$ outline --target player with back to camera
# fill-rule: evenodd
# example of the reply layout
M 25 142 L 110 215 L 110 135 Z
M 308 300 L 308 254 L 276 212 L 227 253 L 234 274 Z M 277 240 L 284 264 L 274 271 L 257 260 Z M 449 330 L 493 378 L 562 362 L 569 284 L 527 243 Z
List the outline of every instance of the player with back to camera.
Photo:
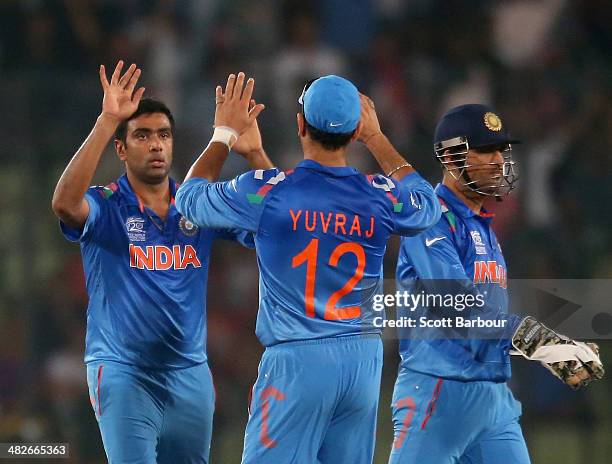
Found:
M 440 208 L 431 186 L 424 181 L 384 137 L 369 138 L 380 130 L 372 102 L 360 96 L 354 84 L 338 76 L 324 76 L 307 85 L 300 98 L 301 110 L 297 115 L 298 133 L 305 159 L 289 172 L 276 169 L 250 171 L 228 182 L 212 183 L 224 163 L 233 139 L 252 124 L 256 114 L 248 112 L 248 103 L 255 83 L 241 74 L 229 76 L 225 90 L 217 87 L 216 133 L 204 154 L 195 163 L 177 194 L 177 209 L 201 227 L 234 227 L 254 233 L 260 274 L 260 297 L 256 333 L 265 349 L 253 389 L 242 463 L 335 463 L 367 464 L 372 463 L 382 363 L 381 331 L 373 325 L 372 298 L 382 290 L 382 263 L 387 241 L 391 234 L 412 235 L 439 221 Z M 364 141 L 387 175 L 365 176 L 347 164 L 347 146 L 356 139 Z M 257 114 L 263 107 L 252 108 Z
M 101 113 L 89 135 L 67 166 L 56 187 L 52 205 L 67 239 L 80 242 L 89 297 L 85 357 L 90 398 L 100 430 L 108 460 L 111 464 L 128 463 L 208 463 L 214 407 L 214 390 L 206 352 L 206 289 L 211 243 L 217 237 L 238 240 L 252 248 L 252 236 L 239 231 L 216 231 L 197 227 L 177 211 L 174 198 L 178 184 L 169 176 L 173 155 L 174 121 L 172 114 L 162 102 L 143 98 L 144 88 L 135 89 L 142 71 L 132 64 L 122 76 L 123 61 L 119 61 L 109 83 L 104 67 L 100 66 L 100 78 L 104 94 Z M 126 174 L 106 187 L 88 187 L 106 146 L 113 136 L 118 158 L 125 163 Z M 233 148 L 243 154 L 254 168 L 268 168 L 272 165 L 263 151 L 257 126 L 253 124 Z
M 444 210 L 437 225 L 418 235 L 402 239 L 397 269 L 398 289 L 415 292 L 482 295 L 486 305 L 462 316 L 505 322 L 506 326 L 498 331 L 475 328 L 464 332 L 447 330 L 445 334 L 412 330 L 400 336 L 401 362 L 392 401 L 395 436 L 389 462 L 396 464 L 528 464 L 530 460 L 519 423 L 521 408 L 505 382 L 510 378 L 510 351 L 541 363 L 568 385 L 576 389 L 604 376 L 596 345 L 577 342 L 559 335 L 531 317 L 508 315 L 507 272 L 503 254 L 491 225 L 493 215 L 483 208 L 483 201 L 490 196 L 501 200 L 512 189 L 516 178 L 514 163 L 511 157 L 511 139 L 501 119 L 486 105 L 470 104 L 453 108 L 442 117 L 435 130 L 435 153 L 443 168 L 443 181 L 434 189 Z M 429 318 L 442 308 L 420 308 Z

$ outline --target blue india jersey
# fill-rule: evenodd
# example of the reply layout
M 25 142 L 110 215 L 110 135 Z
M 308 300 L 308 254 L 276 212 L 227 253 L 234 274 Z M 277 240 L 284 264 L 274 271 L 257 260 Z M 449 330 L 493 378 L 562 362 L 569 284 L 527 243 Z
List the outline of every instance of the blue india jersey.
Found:
M 437 222 L 440 215 L 440 206 L 431 186 L 414 172 L 397 181 L 380 175 L 367 176 L 350 167 L 327 167 L 311 160 L 304 160 L 293 170 L 285 172 L 275 169 L 250 171 L 228 182 L 213 183 L 197 178 L 189 180 L 177 192 L 176 202 L 178 210 L 194 223 L 205 228 L 236 228 L 255 234 L 255 243 L 260 274 L 259 308 L 256 333 L 264 347 L 284 342 L 380 332 L 373 324 L 374 315 L 370 304 L 374 295 L 382 291 L 382 264 L 388 238 L 392 234 L 411 235 L 419 233 Z
M 199 228 L 180 214 L 173 203 L 178 184 L 169 179 L 172 200 L 165 221 L 140 202 L 125 174 L 117 182 L 105 187 L 92 187 L 85 193 L 90 211 L 84 227 L 80 230 L 73 229 L 60 222 L 61 229 L 67 239 L 80 242 L 89 299 L 87 322 L 85 362 L 102 361 L 114 361 L 147 368 L 181 368 L 206 362 L 206 298 L 210 248 L 214 237 L 237 238 L 244 244 L 252 246 L 252 236 L 242 232 L 218 231 Z
M 436 225 L 421 234 L 411 237 L 402 238 L 396 276 L 399 289 L 409 291 L 420 290 L 429 294 L 445 294 L 449 292 L 477 295 L 481 295 L 484 306 L 465 313 L 465 317 L 505 321 L 503 329 L 490 331 L 496 338 L 484 336 L 486 329 L 473 328 L 454 338 L 451 330 L 448 337 L 419 337 L 418 332 L 401 331 L 400 350 L 402 364 L 413 370 L 438 377 L 459 380 L 479 380 L 506 381 L 511 375 L 509 353 L 511 336 L 522 320 L 518 315 L 508 315 L 507 270 L 501 247 L 491 226 L 493 215 L 484 211 L 479 214 L 475 213 L 444 185 L 439 184 L 435 189 L 443 208 L 442 216 Z M 416 313 L 431 318 L 439 308 L 421 307 Z M 406 310 L 397 310 L 400 314 L 411 316 Z M 461 313 L 454 314 L 464 319 Z

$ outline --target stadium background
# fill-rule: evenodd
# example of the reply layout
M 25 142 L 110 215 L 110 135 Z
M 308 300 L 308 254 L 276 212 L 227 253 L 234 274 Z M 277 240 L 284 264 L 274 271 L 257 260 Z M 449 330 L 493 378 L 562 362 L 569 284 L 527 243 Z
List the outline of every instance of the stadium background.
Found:
M 448 107 L 465 102 L 488 102 L 494 105 L 513 134 L 525 142 L 514 150 L 522 175 L 518 192 L 501 205 L 495 224 L 506 254 L 510 278 L 610 278 L 612 274 L 612 156 L 612 63 L 610 58 L 612 11 L 605 0 L 492 1 L 488 0 L 354 0 L 288 1 L 3 0 L 0 4 L 1 197 L 0 390 L 0 441 L 67 441 L 72 445 L 72 463 L 104 463 L 101 442 L 87 396 L 82 362 L 86 299 L 78 247 L 63 240 L 50 207 L 51 193 L 62 170 L 91 127 L 100 109 L 102 95 L 97 73 L 99 63 L 112 67 L 119 57 L 141 65 L 147 94 L 164 99 L 174 111 L 177 122 L 173 176 L 179 179 L 209 139 L 214 108 L 214 85 L 223 82 L 228 73 L 243 70 L 257 78 L 256 97 L 268 106 L 260 118 L 265 147 L 279 167 L 287 169 L 300 160 L 295 127 L 296 99 L 307 79 L 331 72 L 347 76 L 375 100 L 384 131 L 402 152 L 432 183 L 441 177 L 430 147 L 435 121 Z M 221 242 L 214 248 L 209 285 L 209 354 L 218 394 L 211 462 L 238 462 L 241 451 L 248 391 L 255 378 L 261 348 L 253 334 L 257 297 L 257 272 L 253 253 Z M 534 463 L 605 463 L 612 457 L 612 376 L 583 392 L 571 392 L 538 366 L 515 360 L 512 387 L 524 407 L 523 426 Z M 380 409 L 376 463 L 386 462 L 392 438 L 389 403 L 397 362 L 395 341 L 388 341 Z M 94 180 L 103 185 L 120 175 L 122 167 L 109 149 Z M 352 148 L 352 161 L 364 170 L 376 169 L 361 146 Z M 392 279 L 398 240 L 389 245 L 385 274 Z M 246 168 L 234 155 L 222 174 L 227 178 Z M 612 343 L 603 342 L 603 361 L 612 366 Z

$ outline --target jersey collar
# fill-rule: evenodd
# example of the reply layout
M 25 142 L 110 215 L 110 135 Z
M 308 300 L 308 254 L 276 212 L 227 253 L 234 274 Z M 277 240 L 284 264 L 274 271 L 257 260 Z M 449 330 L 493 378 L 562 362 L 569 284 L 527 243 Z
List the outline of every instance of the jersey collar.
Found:
M 119 178 L 117 182 L 119 186 L 120 191 L 127 204 L 137 205 L 142 213 L 144 213 L 144 205 L 138 196 L 137 196 L 128 180 L 127 174 L 125 174 Z M 179 184 L 169 177 L 170 196 L 171 198 L 170 204 L 173 205 L 175 204 L 175 195 L 178 188 L 180 184 Z
M 309 169 L 328 174 L 332 176 L 341 177 L 354 175 L 359 174 L 358 170 L 352 167 L 335 167 L 325 166 L 313 160 L 305 159 L 296 166 L 296 168 L 304 168 Z
M 436 193 L 453 212 L 464 218 L 476 217 L 487 222 L 491 222 L 495 215 L 482 208 L 479 214 L 474 213 L 470 208 L 447 187 L 444 185 L 439 183 L 435 188 Z

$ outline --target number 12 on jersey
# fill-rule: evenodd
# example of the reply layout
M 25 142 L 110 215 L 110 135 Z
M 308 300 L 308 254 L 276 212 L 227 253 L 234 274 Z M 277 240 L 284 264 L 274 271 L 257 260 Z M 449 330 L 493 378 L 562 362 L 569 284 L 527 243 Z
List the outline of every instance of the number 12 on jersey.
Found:
M 336 305 L 340 299 L 351 292 L 364 275 L 366 260 L 365 252 L 363 248 L 359 243 L 351 242 L 339 244 L 332 252 L 328 264 L 336 268 L 340 259 L 345 254 L 350 253 L 356 256 L 357 260 L 357 266 L 353 275 L 343 286 L 332 294 L 326 303 L 324 315 L 324 320 L 341 320 L 358 318 L 361 314 L 361 310 L 360 306 L 351 306 L 337 309 Z M 316 317 L 315 308 L 315 295 L 318 251 L 319 239 L 314 238 L 310 242 L 307 247 L 298 254 L 292 258 L 292 268 L 296 268 L 306 263 L 305 305 L 306 315 L 313 318 Z

